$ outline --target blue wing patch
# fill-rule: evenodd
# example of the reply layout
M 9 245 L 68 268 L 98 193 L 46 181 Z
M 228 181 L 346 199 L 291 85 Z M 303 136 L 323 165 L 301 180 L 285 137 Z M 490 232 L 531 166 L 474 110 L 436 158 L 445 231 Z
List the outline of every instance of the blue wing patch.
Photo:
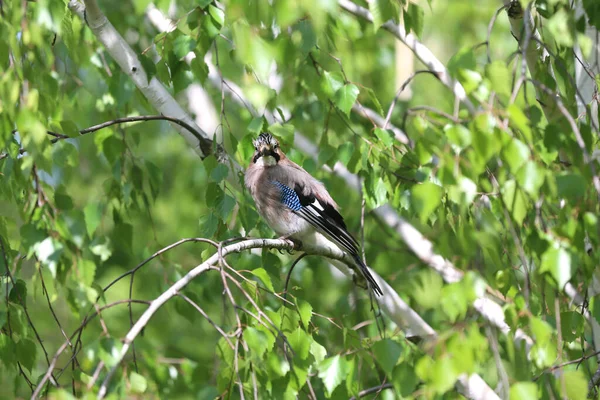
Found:
M 281 203 L 288 207 L 293 211 L 299 211 L 302 207 L 300 200 L 296 192 L 291 188 L 277 181 L 270 181 L 280 189 L 280 199 Z
M 355 260 L 360 271 L 374 291 L 379 295 L 383 294 L 379 286 L 360 257 L 358 244 L 354 238 L 348 233 L 342 217 L 336 209 L 330 204 L 325 203 L 316 198 L 313 193 L 304 194 L 301 186 L 297 185 L 293 189 L 277 181 L 273 180 L 269 181 L 280 190 L 280 202 L 336 243 L 343 250 L 348 252 Z

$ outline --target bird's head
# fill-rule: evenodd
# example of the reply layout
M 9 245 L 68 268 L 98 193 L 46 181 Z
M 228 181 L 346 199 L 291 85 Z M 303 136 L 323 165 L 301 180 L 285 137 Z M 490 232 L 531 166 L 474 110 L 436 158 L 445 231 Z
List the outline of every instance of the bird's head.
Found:
M 262 132 L 253 142 L 255 150 L 253 157 L 253 163 L 265 166 L 275 166 L 281 159 L 285 157 L 280 148 L 277 140 L 271 134 Z

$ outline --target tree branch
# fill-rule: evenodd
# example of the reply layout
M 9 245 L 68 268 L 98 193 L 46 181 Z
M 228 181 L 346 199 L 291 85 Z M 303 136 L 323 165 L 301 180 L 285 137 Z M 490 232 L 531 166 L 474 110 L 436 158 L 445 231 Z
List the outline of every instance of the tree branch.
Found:
M 202 136 L 203 132 L 195 129 L 193 126 L 189 125 L 186 121 L 168 116 L 158 115 L 147 115 L 145 116 L 138 116 L 124 117 L 111 120 L 86 128 L 79 130 L 79 135 L 85 135 L 105 128 L 113 125 L 132 122 L 145 121 L 163 120 L 171 122 L 183 128 L 184 128 L 200 142 L 207 140 L 208 145 L 212 147 L 212 141 Z M 48 131 L 47 133 L 56 137 L 50 141 L 54 143 L 62 140 L 70 138 L 68 135 L 52 133 Z
M 254 248 L 268 248 L 284 250 L 294 250 L 294 245 L 291 241 L 278 239 L 249 239 L 226 246 L 189 272 L 154 300 L 130 330 L 124 339 L 123 347 L 117 356 L 117 362 L 106 376 L 100 388 L 98 397 L 102 398 L 106 395 L 109 382 L 137 336 L 147 324 L 156 311 L 170 299 L 178 294 L 191 280 L 219 264 L 221 258 L 231 253 L 235 253 Z M 411 330 L 418 332 L 422 336 L 435 336 L 435 332 L 418 314 L 402 301 L 397 293 L 374 271 L 370 270 L 383 292 L 382 308 L 386 310 L 388 315 L 397 325 L 401 326 L 408 323 Z M 347 265 L 354 265 L 352 258 L 344 252 L 338 249 L 328 248 L 306 247 L 302 250 L 309 254 L 319 255 L 343 262 Z M 339 268 L 345 274 L 349 273 L 347 268 Z
M 84 5 L 76 0 L 71 0 L 68 5 L 71 10 L 86 22 L 94 34 L 105 47 L 107 51 L 131 79 L 146 98 L 161 114 L 168 115 L 172 118 L 182 121 L 194 129 L 190 130 L 176 124 L 175 128 L 202 158 L 212 153 L 212 142 L 206 133 L 201 130 L 171 95 L 160 81 L 155 76 L 149 81 L 146 73 L 136 54 L 101 11 L 95 0 L 84 0 Z M 200 132 L 200 139 L 190 131 Z
M 433 244 L 429 241 L 415 228 L 400 216 L 390 205 L 387 204 L 374 210 L 374 214 L 389 227 L 396 231 L 409 248 L 424 264 L 437 271 L 442 277 L 446 283 L 453 283 L 462 280 L 463 273 L 457 269 L 447 260 L 433 251 Z M 476 300 L 473 305 L 483 318 L 496 327 L 504 334 L 508 334 L 510 328 L 506 323 L 502 307 L 494 300 L 484 296 Z M 223 89 L 239 107 L 248 109 L 253 116 L 261 116 L 243 95 L 241 88 L 231 81 L 223 80 Z M 322 167 L 328 171 L 333 173 L 343 179 L 347 185 L 356 191 L 360 192 L 360 179 L 349 171 L 342 163 L 337 162 L 331 170 L 327 165 Z M 300 132 L 296 131 L 294 135 L 294 147 L 316 159 L 318 152 L 318 147 Z M 363 116 L 375 119 L 377 124 L 383 127 L 385 119 L 372 110 L 354 105 L 353 111 L 360 113 L 364 112 Z M 533 341 L 522 329 L 516 329 L 515 334 L 515 342 L 525 342 L 527 350 L 533 345 Z M 221 88 L 221 79 L 213 66 L 209 64 L 209 82 L 216 87 Z M 275 122 L 275 115 L 267 109 L 264 114 L 269 123 Z M 153 23 L 157 24 L 157 16 L 153 14 Z M 398 305 L 399 310 L 405 306 L 403 302 Z M 397 130 L 403 135 L 402 130 Z
M 475 112 L 475 108 L 467 95 L 463 86 L 457 81 L 450 76 L 449 72 L 442 62 L 438 60 L 436 56 L 411 33 L 406 34 L 404 28 L 394 23 L 391 20 L 384 23 L 381 27 L 394 35 L 408 47 L 412 50 L 418 59 L 431 71 L 436 74 L 440 81 L 452 91 L 455 95 L 467 108 L 471 114 Z M 349 0 L 339 0 L 338 3 L 342 9 L 354 15 L 373 22 L 373 17 L 367 9 L 357 5 Z

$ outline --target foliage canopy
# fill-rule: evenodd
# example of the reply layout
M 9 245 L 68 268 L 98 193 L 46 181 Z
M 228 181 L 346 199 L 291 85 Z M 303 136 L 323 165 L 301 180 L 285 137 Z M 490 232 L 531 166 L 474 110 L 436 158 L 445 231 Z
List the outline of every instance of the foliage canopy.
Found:
M 327 0 L 221 1 L 199 0 L 63 1 L 0 2 L 0 280 L 0 397 L 30 397 L 33 393 L 58 398 L 101 396 L 175 398 L 344 398 L 380 395 L 384 398 L 457 398 L 457 392 L 474 399 L 585 398 L 596 393 L 600 331 L 596 269 L 599 259 L 598 75 L 600 7 L 596 1 L 541 0 L 501 2 L 378 0 L 356 2 Z M 240 237 L 273 237 L 243 187 L 243 168 L 252 156 L 252 139 L 263 130 L 278 136 L 290 158 L 323 181 L 340 205 L 350 230 L 359 234 L 369 264 L 399 296 L 378 300 L 411 306 L 421 323 L 390 312 L 319 256 L 297 257 L 253 244 L 222 259 L 214 255 Z M 141 327 L 133 345 L 123 337 L 161 294 L 209 257 L 216 261 L 168 299 Z M 417 62 L 401 60 L 399 40 L 413 49 Z M 102 12 L 124 39 L 121 44 L 102 22 Z M 412 338 L 416 326 L 430 334 Z

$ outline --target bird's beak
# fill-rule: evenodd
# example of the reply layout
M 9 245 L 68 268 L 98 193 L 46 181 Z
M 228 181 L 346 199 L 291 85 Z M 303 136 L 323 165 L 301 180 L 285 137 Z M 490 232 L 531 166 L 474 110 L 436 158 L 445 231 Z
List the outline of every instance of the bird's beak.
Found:
M 262 145 L 258 150 L 261 156 L 274 156 L 274 152 L 275 153 L 273 149 L 270 145 L 265 145 Z

